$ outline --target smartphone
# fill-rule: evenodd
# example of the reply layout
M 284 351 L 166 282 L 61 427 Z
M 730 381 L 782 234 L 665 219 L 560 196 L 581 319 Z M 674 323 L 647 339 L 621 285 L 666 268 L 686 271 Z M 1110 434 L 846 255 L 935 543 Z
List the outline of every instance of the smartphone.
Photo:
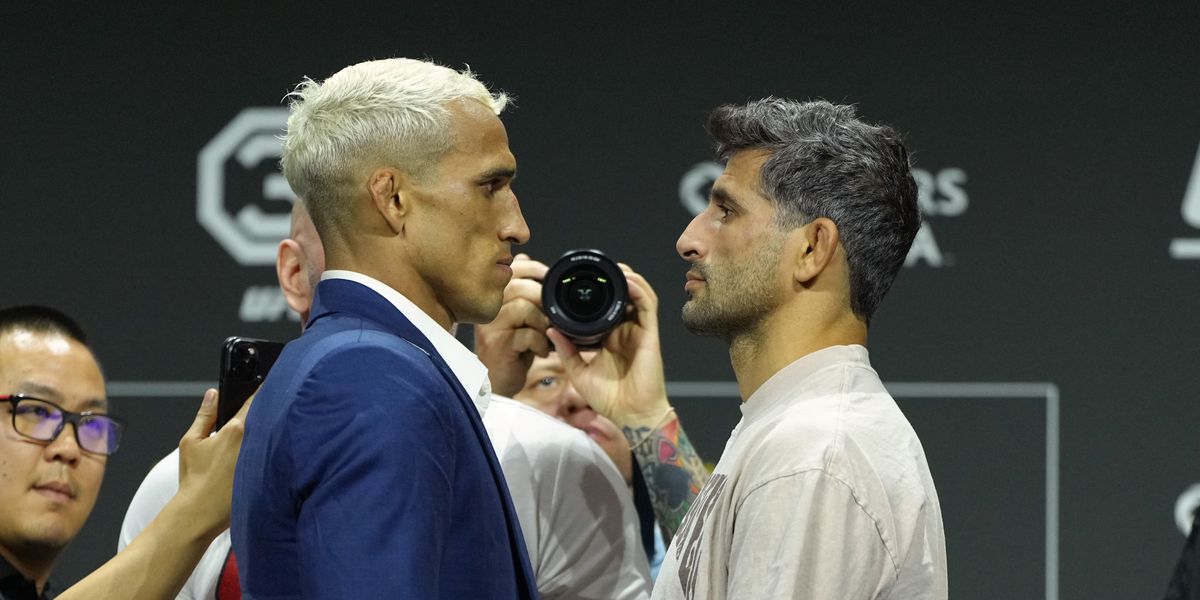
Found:
M 216 428 L 220 428 L 238 412 L 248 398 L 259 388 L 284 347 L 284 343 L 273 341 L 236 336 L 232 336 L 225 339 L 222 349 L 220 366 L 218 412 Z

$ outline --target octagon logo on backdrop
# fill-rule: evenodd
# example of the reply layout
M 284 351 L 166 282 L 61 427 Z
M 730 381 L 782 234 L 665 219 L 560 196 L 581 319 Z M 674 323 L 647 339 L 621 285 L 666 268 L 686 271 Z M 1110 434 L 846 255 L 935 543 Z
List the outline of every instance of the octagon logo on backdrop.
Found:
M 277 167 L 281 152 L 280 136 L 284 133 L 289 110 L 282 107 L 249 107 L 242 110 L 200 150 L 197 161 L 197 220 L 238 264 L 249 267 L 274 266 L 278 243 L 289 234 L 291 204 L 295 196 Z M 278 321 L 288 317 L 297 320 L 297 315 L 288 309 L 285 300 L 272 276 L 270 285 L 255 285 L 245 289 L 239 310 L 239 317 L 246 322 Z

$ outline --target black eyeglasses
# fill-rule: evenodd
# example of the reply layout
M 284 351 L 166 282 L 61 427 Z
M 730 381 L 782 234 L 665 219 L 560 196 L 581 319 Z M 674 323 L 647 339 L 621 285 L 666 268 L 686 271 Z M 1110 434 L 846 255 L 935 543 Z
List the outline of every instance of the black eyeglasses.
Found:
M 0 396 L 0 401 L 6 401 L 12 405 L 12 420 L 15 431 L 28 438 L 40 441 L 53 441 L 58 437 L 67 423 L 74 424 L 76 442 L 84 450 L 97 454 L 112 455 L 117 451 L 125 424 L 120 418 L 105 414 L 98 414 L 88 411 L 77 413 L 68 411 L 51 402 L 21 394 Z

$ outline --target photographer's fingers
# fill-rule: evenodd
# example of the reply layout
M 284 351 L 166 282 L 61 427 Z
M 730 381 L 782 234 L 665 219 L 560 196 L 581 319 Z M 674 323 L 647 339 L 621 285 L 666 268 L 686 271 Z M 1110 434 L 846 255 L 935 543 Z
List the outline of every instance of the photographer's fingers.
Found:
M 555 349 L 567 372 L 569 377 L 573 379 L 588 365 L 580 354 L 578 348 L 562 333 L 555 328 L 551 328 L 546 331 L 547 336 L 553 344 Z
M 634 274 L 629 276 L 630 288 L 638 290 L 640 297 L 632 300 L 638 312 L 638 321 L 647 328 L 657 330 L 658 325 L 657 314 L 658 303 L 653 291 L 645 280 L 640 275 Z
M 657 315 L 658 299 L 656 293 L 645 278 L 631 269 L 628 265 L 621 262 L 620 266 L 625 274 L 631 302 L 634 306 L 638 314 L 638 322 L 648 328 L 657 329 Z
M 217 390 L 209 388 L 205 393 L 200 407 L 192 424 L 184 435 L 184 439 L 203 439 L 209 436 L 212 431 L 216 421 L 218 408 L 217 404 Z
M 522 253 L 515 256 L 512 266 L 513 272 L 513 279 L 527 279 L 541 281 L 550 268 L 543 263 L 531 259 L 528 255 Z
M 518 353 L 530 352 L 539 357 L 545 358 L 553 348 L 551 343 L 545 334 L 538 330 L 527 328 L 523 328 L 514 332 L 511 343 L 511 349 Z
M 510 330 L 519 330 L 525 328 L 533 329 L 539 332 L 544 332 L 550 325 L 550 321 L 541 309 L 540 305 L 523 298 L 519 298 L 504 303 L 495 320 L 487 326 L 491 329 L 500 328 Z
M 541 303 L 542 286 L 540 282 L 529 279 L 518 278 L 514 277 L 504 288 L 503 297 L 503 302 L 506 303 L 518 300 L 526 300 L 535 304 L 540 307 Z
M 658 298 L 656 293 L 644 276 L 638 273 L 622 263 L 621 266 L 627 277 L 627 281 L 632 280 L 638 283 L 640 293 L 644 295 L 645 299 L 653 304 L 653 308 L 657 308 Z

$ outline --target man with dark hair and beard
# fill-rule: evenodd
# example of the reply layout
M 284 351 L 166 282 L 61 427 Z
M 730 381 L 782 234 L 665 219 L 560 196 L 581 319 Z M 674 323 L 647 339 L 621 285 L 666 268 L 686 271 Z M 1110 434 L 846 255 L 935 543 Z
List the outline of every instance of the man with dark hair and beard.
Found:
M 726 339 L 743 402 L 742 415 L 713 474 L 690 509 L 668 552 L 653 595 L 657 599 L 943 599 L 948 597 L 944 537 L 938 499 L 921 444 L 867 359 L 868 323 L 899 270 L 921 222 L 905 143 L 892 128 L 860 121 L 853 107 L 769 98 L 740 106 L 721 106 L 711 114 L 707 127 L 726 169 L 713 186 L 708 207 L 691 222 L 677 242 L 678 253 L 690 263 L 685 289 L 691 296 L 683 309 L 683 321 L 692 332 Z M 574 350 L 554 335 L 557 348 L 571 359 Z

